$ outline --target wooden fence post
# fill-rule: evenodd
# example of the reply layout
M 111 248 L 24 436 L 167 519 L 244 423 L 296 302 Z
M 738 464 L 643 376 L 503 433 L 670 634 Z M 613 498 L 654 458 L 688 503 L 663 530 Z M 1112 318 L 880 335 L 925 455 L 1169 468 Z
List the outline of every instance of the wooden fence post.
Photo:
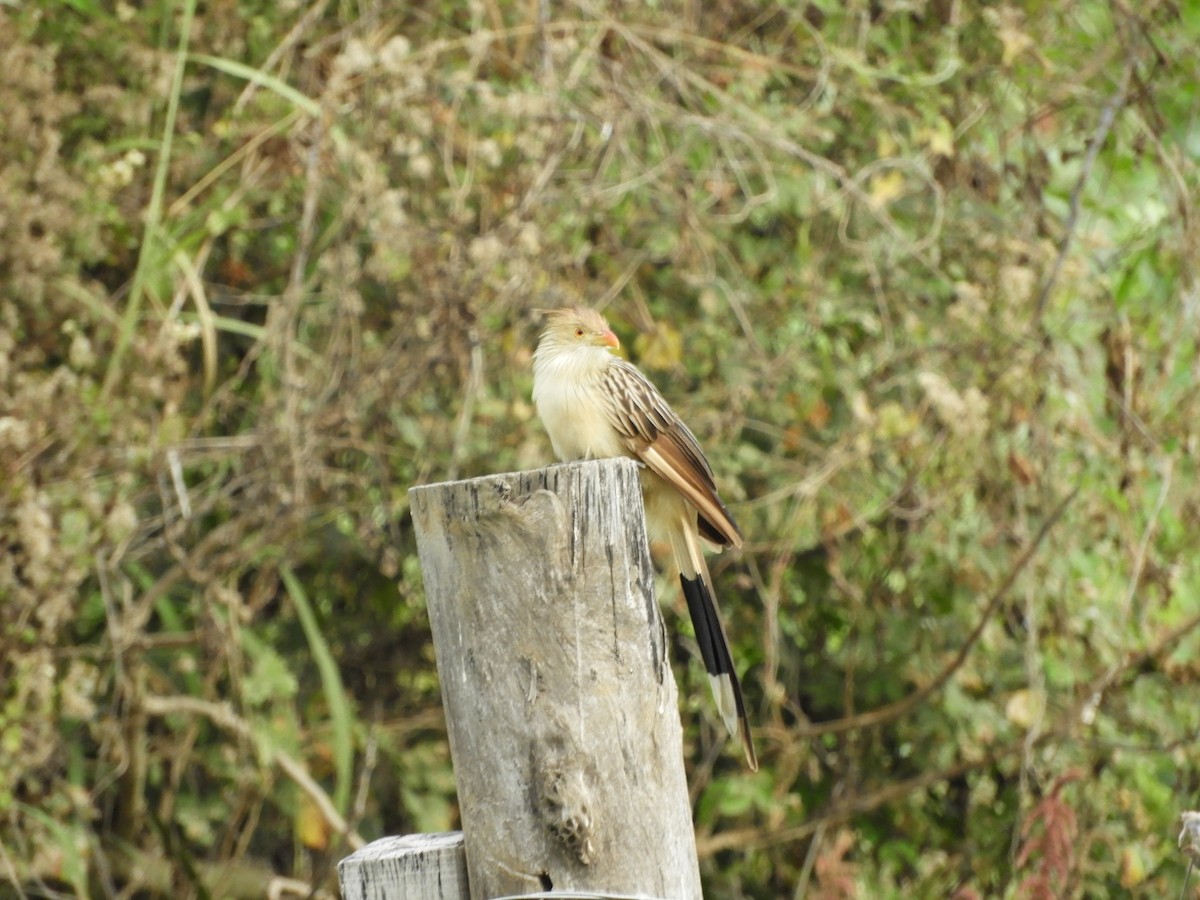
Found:
M 544 469 L 413 488 L 410 494 L 458 790 L 471 900 L 555 891 L 691 900 L 702 897 L 684 768 L 677 698 L 645 535 L 638 466 L 623 459 L 565 464 Z
M 440 834 L 393 836 L 373 841 L 339 863 L 338 872 L 343 900 L 470 900 L 468 885 L 462 832 Z

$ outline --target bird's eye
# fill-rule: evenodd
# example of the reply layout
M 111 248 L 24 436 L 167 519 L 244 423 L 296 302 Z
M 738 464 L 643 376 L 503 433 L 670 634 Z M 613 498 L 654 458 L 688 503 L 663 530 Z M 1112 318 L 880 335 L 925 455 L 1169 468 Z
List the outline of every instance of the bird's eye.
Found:
M 584 328 L 578 326 L 575 330 L 575 337 L 582 337 L 585 332 Z

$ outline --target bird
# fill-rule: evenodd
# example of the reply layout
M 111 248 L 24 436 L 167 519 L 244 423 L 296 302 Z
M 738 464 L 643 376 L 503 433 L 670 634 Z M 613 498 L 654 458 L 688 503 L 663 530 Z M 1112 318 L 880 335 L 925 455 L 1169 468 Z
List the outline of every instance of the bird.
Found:
M 601 314 L 583 306 L 544 311 L 546 323 L 533 356 L 533 401 L 557 457 L 564 461 L 626 457 L 642 462 L 641 477 L 647 526 L 651 539 L 669 544 L 719 714 L 733 738 L 739 735 L 749 769 L 757 772 L 758 764 L 740 684 L 718 608 L 701 541 L 717 549 L 743 547 L 744 535 L 718 495 L 713 472 L 696 438 L 649 379 L 635 365 L 611 352 L 621 344 Z

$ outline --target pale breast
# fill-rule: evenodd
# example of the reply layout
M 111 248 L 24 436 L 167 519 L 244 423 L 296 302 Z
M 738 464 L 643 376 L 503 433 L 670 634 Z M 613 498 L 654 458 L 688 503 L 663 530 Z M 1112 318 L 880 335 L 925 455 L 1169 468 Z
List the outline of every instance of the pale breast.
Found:
M 549 436 L 556 455 L 563 460 L 605 458 L 629 455 L 622 445 L 619 437 L 604 412 L 602 402 L 588 389 L 569 379 L 544 378 L 539 380 L 534 398 L 539 416 Z

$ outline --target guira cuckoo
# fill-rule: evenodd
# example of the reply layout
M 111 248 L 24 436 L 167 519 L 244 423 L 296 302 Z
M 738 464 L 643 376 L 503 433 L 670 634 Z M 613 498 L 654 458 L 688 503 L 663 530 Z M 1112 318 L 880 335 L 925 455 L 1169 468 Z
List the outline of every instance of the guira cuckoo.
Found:
M 647 378 L 633 364 L 610 353 L 620 343 L 602 316 L 591 309 L 578 307 L 549 311 L 534 357 L 534 401 L 557 456 L 563 460 L 629 457 L 644 463 L 641 476 L 648 530 L 652 539 L 669 543 L 718 709 L 731 735 L 739 734 L 750 769 L 757 770 L 757 762 L 739 682 L 713 592 L 701 540 L 719 548 L 743 546 L 743 535 L 718 495 L 712 470 L 693 434 Z

